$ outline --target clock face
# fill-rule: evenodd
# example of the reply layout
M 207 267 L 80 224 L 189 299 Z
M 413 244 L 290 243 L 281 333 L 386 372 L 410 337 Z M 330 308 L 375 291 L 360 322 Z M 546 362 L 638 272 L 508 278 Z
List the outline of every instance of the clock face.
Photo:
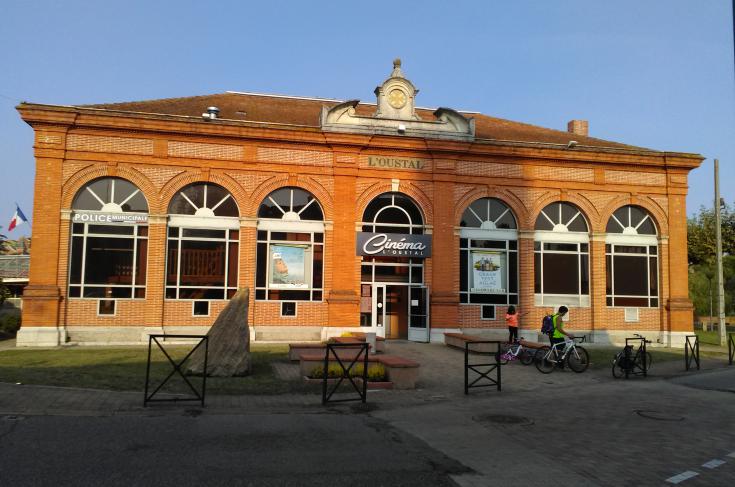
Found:
M 406 104 L 407 100 L 406 94 L 401 90 L 397 89 L 394 89 L 389 92 L 388 97 L 388 102 L 393 108 L 400 109 Z

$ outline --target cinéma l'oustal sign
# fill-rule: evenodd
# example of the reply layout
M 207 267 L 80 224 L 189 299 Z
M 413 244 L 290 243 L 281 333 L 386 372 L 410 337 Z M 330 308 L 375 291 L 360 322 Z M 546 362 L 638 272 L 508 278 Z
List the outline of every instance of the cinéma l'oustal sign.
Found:
M 370 256 L 393 256 L 421 258 L 426 258 L 431 256 L 431 235 L 404 234 L 386 233 L 358 232 L 357 237 L 357 255 Z

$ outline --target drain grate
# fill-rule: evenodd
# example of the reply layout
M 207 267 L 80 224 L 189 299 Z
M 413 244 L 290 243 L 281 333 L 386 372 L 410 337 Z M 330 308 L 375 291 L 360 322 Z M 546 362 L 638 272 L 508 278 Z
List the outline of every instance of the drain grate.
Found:
M 530 425 L 535 424 L 533 420 L 524 416 L 501 414 L 484 414 L 486 415 L 475 416 L 473 419 L 478 422 L 483 423 L 488 423 L 506 425 Z
M 673 422 L 682 421 L 685 419 L 684 417 L 658 411 L 650 410 L 633 410 L 636 414 L 644 418 L 660 421 L 671 421 Z

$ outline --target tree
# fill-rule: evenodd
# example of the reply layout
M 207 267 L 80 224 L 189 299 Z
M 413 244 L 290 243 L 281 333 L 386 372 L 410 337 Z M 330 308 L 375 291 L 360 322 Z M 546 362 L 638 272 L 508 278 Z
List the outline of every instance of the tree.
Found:
M 692 218 L 688 219 L 688 258 L 690 264 L 703 264 L 714 258 L 716 252 L 715 229 L 715 217 L 713 208 L 700 207 L 699 212 Z M 727 255 L 735 255 L 735 213 L 732 206 L 725 204 L 721 212 L 721 221 L 722 245 L 723 253 Z

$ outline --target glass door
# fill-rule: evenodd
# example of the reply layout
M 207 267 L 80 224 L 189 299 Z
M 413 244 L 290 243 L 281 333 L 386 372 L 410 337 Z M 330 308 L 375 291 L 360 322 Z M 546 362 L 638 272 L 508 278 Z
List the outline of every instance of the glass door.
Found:
M 430 342 L 429 317 L 429 292 L 427 287 L 423 286 L 411 286 L 409 290 L 408 310 L 409 316 L 408 339 L 412 341 L 421 342 Z
M 376 335 L 380 337 L 386 337 L 386 284 L 373 284 L 372 295 L 372 325 L 376 331 Z

